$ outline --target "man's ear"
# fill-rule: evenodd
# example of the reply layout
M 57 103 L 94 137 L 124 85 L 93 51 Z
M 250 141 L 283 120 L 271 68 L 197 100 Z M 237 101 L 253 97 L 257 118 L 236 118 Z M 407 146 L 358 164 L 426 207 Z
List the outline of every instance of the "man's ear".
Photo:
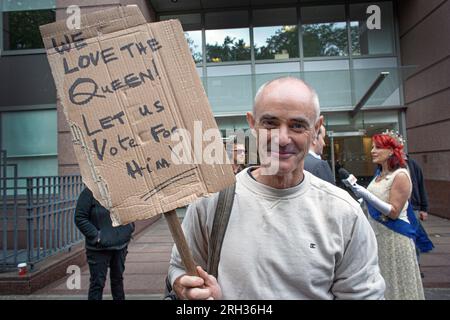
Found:
M 247 112 L 246 114 L 246 118 L 249 125 L 251 129 L 254 129 L 255 124 L 255 120 L 253 115 L 252 112 Z
M 252 134 L 256 137 L 255 123 L 255 119 L 252 113 L 253 112 L 247 112 L 246 115 L 247 121 L 251 130 Z
M 314 140 L 316 140 L 320 131 L 320 129 L 323 124 L 324 118 L 322 114 L 316 122 L 314 126 L 315 133 Z

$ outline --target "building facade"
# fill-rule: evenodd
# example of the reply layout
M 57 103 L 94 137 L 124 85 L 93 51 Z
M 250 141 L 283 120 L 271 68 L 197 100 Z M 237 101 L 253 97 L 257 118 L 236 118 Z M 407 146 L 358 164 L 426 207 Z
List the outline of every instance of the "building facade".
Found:
M 41 24 L 68 17 L 66 9 L 69 5 L 80 5 L 82 13 L 122 5 L 137 4 L 149 22 L 176 18 L 181 22 L 194 59 L 219 127 L 222 131 L 248 129 L 244 114 L 251 110 L 253 97 L 260 85 L 269 80 L 282 76 L 292 76 L 304 79 L 317 90 L 328 133 L 327 144 L 324 156 L 334 168 L 343 166 L 366 182 L 373 174 L 375 169 L 370 158 L 371 136 L 387 129 L 397 130 L 407 136 L 407 150 L 424 168 L 426 182 L 430 195 L 431 213 L 450 217 L 448 206 L 450 185 L 450 160 L 447 135 L 449 78 L 448 65 L 449 44 L 448 39 L 448 23 L 449 5 L 447 1 L 388 1 L 312 0 L 308 1 L 286 0 L 279 1 L 261 0 L 170 0 L 97 0 L 89 1 L 71 0 L 2 0 L 1 11 L 0 101 L 2 150 L 6 150 L 8 162 L 17 163 L 20 176 L 77 174 L 78 169 L 72 148 L 70 132 L 57 101 L 53 81 L 37 28 Z M 415 40 L 420 38 L 425 45 Z

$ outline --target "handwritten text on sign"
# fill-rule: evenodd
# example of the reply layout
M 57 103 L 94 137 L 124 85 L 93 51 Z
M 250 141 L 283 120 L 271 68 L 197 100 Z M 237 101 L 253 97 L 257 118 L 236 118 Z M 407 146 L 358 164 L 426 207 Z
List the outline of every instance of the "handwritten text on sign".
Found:
M 65 75 L 81 75 L 68 85 L 68 99 L 73 105 L 88 109 L 92 102 L 101 99 L 107 99 L 120 89 L 138 87 L 148 81 L 155 81 L 161 77 L 152 54 L 163 48 L 155 38 L 151 38 L 145 41 L 131 42 L 115 47 L 110 47 L 81 54 L 75 59 L 70 60 L 64 55 L 74 50 L 80 50 L 88 46 L 82 32 L 64 36 L 64 40 L 60 44 L 52 37 L 53 46 L 58 54 L 62 55 L 63 70 Z M 120 112 L 98 119 L 95 126 L 89 126 L 85 114 L 81 114 L 85 134 L 91 139 L 93 149 L 99 161 L 103 161 L 109 157 L 114 157 L 140 145 L 133 137 L 117 135 L 115 141 L 110 141 L 101 134 L 118 126 L 128 126 L 124 110 Z M 121 58 L 132 59 L 143 56 L 147 58 L 149 66 L 143 70 L 136 73 L 128 73 L 107 83 L 97 83 L 94 79 L 87 77 L 84 71 L 94 68 L 102 64 L 118 63 Z M 124 168 L 130 177 L 135 179 L 139 176 L 143 176 L 145 172 L 151 173 L 155 170 L 159 170 L 170 167 L 169 161 L 163 158 L 156 160 L 147 157 L 145 164 L 139 164 L 137 160 L 126 161 Z M 150 137 L 155 143 L 161 143 L 163 139 L 168 139 L 178 128 L 174 125 L 166 126 L 162 123 L 154 123 L 149 127 Z M 159 99 L 150 104 L 143 104 L 138 107 L 140 117 L 148 117 L 165 111 L 165 107 Z

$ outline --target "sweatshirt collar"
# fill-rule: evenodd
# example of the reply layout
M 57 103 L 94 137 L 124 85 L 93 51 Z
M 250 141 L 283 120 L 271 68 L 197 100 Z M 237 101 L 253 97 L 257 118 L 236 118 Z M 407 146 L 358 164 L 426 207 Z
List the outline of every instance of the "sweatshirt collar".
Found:
M 242 170 L 236 177 L 238 182 L 240 183 L 250 191 L 264 196 L 278 198 L 288 198 L 302 194 L 309 189 L 310 181 L 310 173 L 304 171 L 304 177 L 303 181 L 299 184 L 293 187 L 282 189 L 277 189 L 266 185 L 259 182 L 252 178 L 248 172 L 252 167 Z

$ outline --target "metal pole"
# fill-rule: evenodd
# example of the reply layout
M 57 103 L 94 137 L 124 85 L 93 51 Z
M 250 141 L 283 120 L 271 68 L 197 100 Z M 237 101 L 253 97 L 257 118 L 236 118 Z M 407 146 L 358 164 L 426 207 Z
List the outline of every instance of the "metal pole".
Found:
M 364 105 L 372 95 L 379 86 L 384 79 L 389 75 L 389 72 L 381 72 L 366 92 L 363 96 L 355 106 L 353 110 L 349 113 L 353 119 L 359 111 Z
M 33 233 L 32 226 L 33 226 L 32 222 L 33 216 L 32 218 L 33 210 L 33 185 L 32 178 L 27 178 L 27 248 L 28 262 L 32 262 L 33 252 L 33 240 L 34 242 Z
M 334 181 L 336 182 L 335 178 L 336 176 L 335 167 L 335 163 L 334 146 L 334 142 L 333 131 L 330 131 L 329 134 L 330 139 L 331 155 L 331 160 L 333 176 Z

